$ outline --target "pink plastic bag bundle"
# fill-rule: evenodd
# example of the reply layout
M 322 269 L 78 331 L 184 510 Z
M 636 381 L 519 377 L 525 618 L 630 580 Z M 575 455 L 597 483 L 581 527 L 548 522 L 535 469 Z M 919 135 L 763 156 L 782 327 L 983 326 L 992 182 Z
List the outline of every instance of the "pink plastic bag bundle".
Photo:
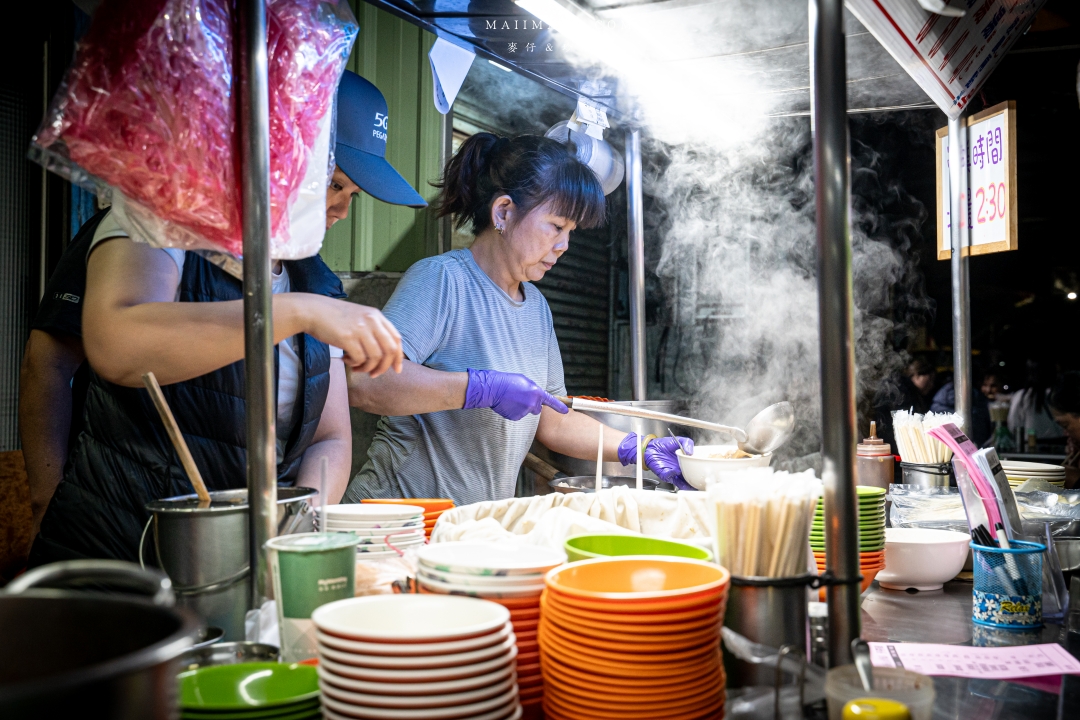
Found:
M 221 250 L 240 256 L 242 248 L 237 97 L 239 79 L 234 63 L 235 11 L 231 0 L 104 0 L 33 143 L 31 155 L 51 169 L 96 192 L 111 194 L 117 217 L 134 236 L 158 246 Z M 267 0 L 270 119 L 270 204 L 273 257 L 302 258 L 317 253 L 325 230 L 325 193 L 330 159 L 334 96 L 358 28 L 346 0 Z

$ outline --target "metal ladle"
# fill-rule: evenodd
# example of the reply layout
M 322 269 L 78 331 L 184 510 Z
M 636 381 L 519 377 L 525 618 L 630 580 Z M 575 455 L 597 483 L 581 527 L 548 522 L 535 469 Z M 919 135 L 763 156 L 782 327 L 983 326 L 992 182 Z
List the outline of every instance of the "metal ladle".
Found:
M 729 435 L 735 439 L 740 449 L 749 454 L 766 454 L 782 446 L 790 437 L 794 428 L 794 410 L 790 402 L 783 402 L 772 405 L 760 412 L 748 423 L 745 431 L 739 428 L 612 402 L 602 402 L 566 397 L 557 397 L 567 406 L 579 411 L 593 411 L 662 421 L 669 424 L 700 428 Z

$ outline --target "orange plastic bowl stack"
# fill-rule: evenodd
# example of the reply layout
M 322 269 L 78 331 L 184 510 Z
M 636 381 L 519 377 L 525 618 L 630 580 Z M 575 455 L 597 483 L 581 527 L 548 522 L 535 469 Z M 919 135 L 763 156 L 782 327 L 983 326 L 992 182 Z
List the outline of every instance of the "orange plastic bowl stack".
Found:
M 509 611 L 518 648 L 517 667 L 519 692 L 526 719 L 538 716 L 544 693 L 538 638 L 538 627 L 540 620 L 540 595 L 544 588 L 544 573 L 566 561 L 563 551 L 542 547 L 450 542 L 433 544 L 422 549 L 418 555 L 417 581 L 422 592 L 470 595 L 501 604 Z
M 424 508 L 423 518 L 424 522 L 425 536 L 429 539 L 432 531 L 439 517 L 445 512 L 455 507 L 453 500 L 436 498 L 413 499 L 404 498 L 400 499 L 363 499 L 361 503 L 386 504 L 403 504 L 419 506 Z
M 317 608 L 312 617 L 318 644 L 318 668 L 323 716 L 331 720 L 392 720 L 414 718 L 445 720 L 464 718 L 491 720 L 519 720 L 524 713 L 519 701 L 515 663 L 518 652 L 509 614 L 505 608 L 476 598 L 407 594 L 370 596 L 337 601 Z
M 538 639 L 545 687 L 543 707 L 547 720 L 599 720 L 616 717 L 637 720 L 684 720 L 724 717 L 725 685 L 720 646 L 720 632 L 730 578 L 726 569 L 704 561 L 658 556 L 627 556 L 580 561 L 548 572 L 542 600 Z
M 879 572 L 885 567 L 884 550 L 859 553 L 860 559 L 860 571 L 863 577 L 860 590 L 865 593 Z M 826 553 L 814 552 L 815 561 L 819 574 L 824 574 L 826 567 Z M 819 592 L 820 601 L 825 602 L 825 591 L 823 587 Z

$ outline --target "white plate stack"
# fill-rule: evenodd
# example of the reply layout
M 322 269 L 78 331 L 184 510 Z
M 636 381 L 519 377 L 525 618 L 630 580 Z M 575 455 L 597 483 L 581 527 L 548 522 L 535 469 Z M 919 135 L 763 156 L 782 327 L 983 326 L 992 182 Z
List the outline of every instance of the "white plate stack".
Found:
M 317 631 L 320 686 L 324 716 L 330 720 L 436 720 L 466 718 L 473 720 L 518 720 L 522 715 L 516 675 L 516 638 L 511 627 L 509 610 L 497 604 L 467 597 L 402 594 L 371 596 L 342 600 L 319 607 L 311 616 Z
M 1029 480 L 1041 480 L 1060 488 L 1064 488 L 1065 478 L 1065 470 L 1063 466 L 1042 463 L 1008 460 L 1002 460 L 1001 465 L 1011 486 L 1016 487 Z
M 327 532 L 349 532 L 361 538 L 356 550 L 359 558 L 372 560 L 397 557 L 407 548 L 423 545 L 425 540 L 423 508 L 418 506 L 366 504 L 327 505 Z

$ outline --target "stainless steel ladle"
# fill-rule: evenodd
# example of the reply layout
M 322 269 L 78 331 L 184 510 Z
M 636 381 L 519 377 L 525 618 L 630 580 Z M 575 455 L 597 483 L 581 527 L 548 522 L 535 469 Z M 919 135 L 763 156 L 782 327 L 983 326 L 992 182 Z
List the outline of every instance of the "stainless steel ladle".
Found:
M 754 416 L 744 430 L 739 428 L 617 403 L 586 400 L 580 398 L 558 397 L 562 402 L 575 410 L 602 412 L 632 417 L 659 420 L 670 424 L 699 428 L 730 435 L 735 439 L 740 449 L 749 454 L 766 454 L 782 446 L 790 437 L 794 428 L 794 409 L 790 402 L 782 402 L 771 405 Z

